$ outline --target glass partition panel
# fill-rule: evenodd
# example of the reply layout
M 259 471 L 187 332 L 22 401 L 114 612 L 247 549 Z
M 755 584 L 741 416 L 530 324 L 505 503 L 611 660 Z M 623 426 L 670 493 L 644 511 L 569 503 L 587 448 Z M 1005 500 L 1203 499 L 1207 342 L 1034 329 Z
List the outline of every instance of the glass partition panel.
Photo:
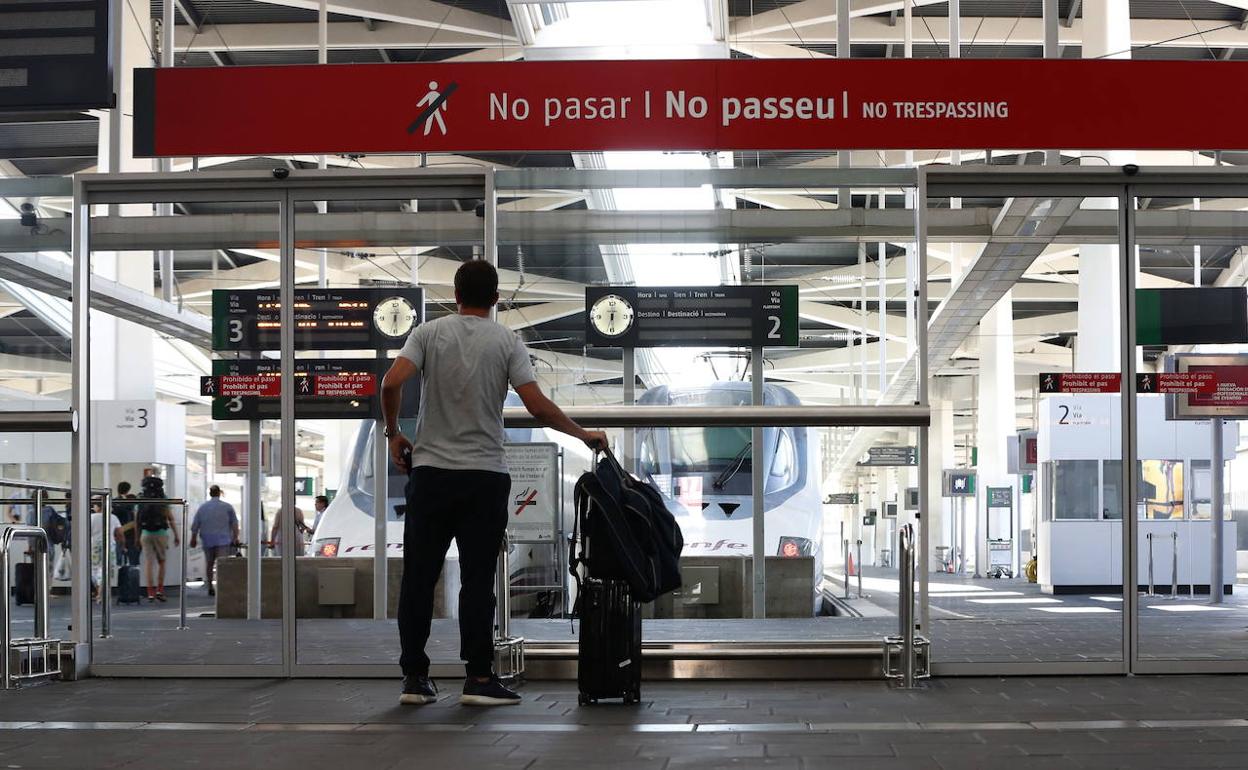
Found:
M 1248 323 L 1242 266 L 1248 223 L 1248 198 L 1211 197 L 1136 196 L 1137 363 L 1141 372 L 1136 405 L 1136 435 L 1139 475 L 1134 505 L 1138 526 L 1138 650 L 1140 659 L 1187 661 L 1246 660 L 1242 631 L 1248 619 L 1248 576 L 1242 568 L 1241 519 L 1237 515 L 1242 419 L 1247 416 L 1236 369 L 1248 364 Z M 1179 394 L 1173 378 L 1186 371 L 1210 375 L 1209 383 Z
M 525 337 L 542 385 L 561 406 L 629 404 L 699 408 L 755 404 L 754 378 L 762 374 L 762 403 L 770 406 L 903 404 L 914 398 L 915 380 L 897 375 L 915 354 L 913 287 L 917 281 L 912 189 L 888 185 L 787 184 L 784 159 L 696 153 L 607 153 L 598 180 L 617 178 L 618 187 L 575 189 L 508 189 L 500 205 L 499 267 L 518 274 L 515 293 L 504 291 L 501 315 Z M 865 510 L 888 499 L 897 510 L 906 489 L 915 486 L 912 469 L 872 468 L 860 476 L 857 462 L 870 444 L 865 432 L 817 427 L 747 428 L 721 424 L 711 427 L 654 426 L 611 432 L 614 447 L 630 469 L 657 488 L 682 527 L 684 588 L 644 608 L 647 641 L 816 641 L 896 632 L 895 522 L 912 515 L 905 512 L 864 531 Z M 695 293 L 671 295 L 672 290 L 726 288 L 785 293 L 784 336 L 752 340 L 749 323 L 721 307 L 705 312 Z M 584 303 L 608 289 L 662 293 L 641 298 L 633 320 L 637 338 L 589 328 L 596 311 Z M 572 641 L 572 628 L 558 617 L 542 618 L 512 602 L 516 628 L 530 641 Z M 690 186 L 698 171 L 748 167 L 759 186 L 734 185 L 726 175 L 713 185 Z M 563 477 L 570 482 L 589 465 L 583 448 L 566 446 Z M 914 447 L 917 431 L 892 431 L 879 442 Z M 832 493 L 860 494 L 864 504 L 837 508 Z M 856 607 L 859 577 L 875 603 L 863 611 Z M 844 583 L 845 542 L 850 541 L 851 585 Z M 880 568 L 879 575 L 859 574 L 860 561 Z M 676 340 L 678 327 L 706 338 Z M 761 594 L 755 588 L 756 561 L 765 578 Z
M 222 380 L 224 362 L 278 354 L 277 343 L 261 349 L 239 343 L 258 331 L 256 312 L 212 301 L 217 290 L 254 288 L 276 281 L 279 208 L 277 201 L 208 199 L 197 193 L 174 203 L 133 202 L 97 207 L 89 225 L 93 289 L 91 318 L 92 484 L 112 490 L 112 517 L 106 526 L 92 528 L 92 547 L 104 547 L 94 619 L 94 665 L 241 665 L 282 663 L 281 574 L 266 556 L 267 523 L 276 510 L 282 481 L 276 453 L 281 439 L 275 418 L 256 409 L 260 385 Z M 69 265 L 64 254 L 41 254 L 30 270 L 51 275 Z M 62 299 L 37 294 L 45 319 L 69 313 Z
M 1122 660 L 1121 377 L 1118 302 L 1121 274 L 1117 259 L 1118 226 L 1115 200 L 1029 194 L 1001 195 L 987 187 L 956 197 L 929 198 L 930 392 L 932 405 L 930 547 L 929 597 L 933 659 L 939 663 L 1044 663 Z M 973 221 L 993 223 L 979 229 Z
M 364 192 L 348 196 L 327 189 L 327 200 L 295 199 L 292 205 L 296 251 L 296 347 L 297 511 L 304 527 L 295 559 L 295 655 L 299 665 L 370 664 L 398 667 L 401 641 L 395 622 L 403 595 L 412 607 L 432 607 L 428 653 L 433 665 L 459 668 L 459 596 L 463 581 L 460 546 L 453 533 L 412 528 L 429 520 L 425 506 L 437 504 L 427 495 L 407 500 L 408 476 L 393 461 L 380 422 L 381 380 L 415 328 L 456 312 L 454 277 L 458 266 L 482 254 L 482 219 L 473 213 L 482 204 L 484 189 L 479 183 L 474 191 L 430 193 L 416 186 L 404 193 Z M 398 429 L 414 441 L 424 372 L 404 383 L 398 411 Z M 489 526 L 479 513 L 464 508 L 449 519 L 468 528 Z M 430 356 L 420 362 L 426 369 L 456 365 Z M 441 460 L 458 472 L 475 458 Z M 465 483 L 449 479 L 438 487 L 449 493 Z M 515 292 L 515 277 L 509 273 L 500 291 Z M 537 563 L 549 565 L 552 546 L 549 542 Z M 430 414 L 444 410 L 445 399 L 429 406 Z M 519 565 L 529 578 L 540 571 Z M 510 405 L 519 403 L 513 391 L 505 398 Z M 487 557 L 497 559 L 497 547 Z

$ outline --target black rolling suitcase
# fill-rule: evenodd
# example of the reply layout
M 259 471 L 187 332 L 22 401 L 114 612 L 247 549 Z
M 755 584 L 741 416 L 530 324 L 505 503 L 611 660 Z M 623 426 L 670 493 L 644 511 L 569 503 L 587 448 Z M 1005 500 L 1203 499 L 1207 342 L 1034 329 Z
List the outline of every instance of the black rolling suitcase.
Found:
M 15 581 L 13 592 L 15 605 L 34 604 L 35 584 L 34 563 L 19 563 L 14 565 Z
M 578 648 L 578 702 L 582 705 L 594 703 L 601 699 L 621 698 L 625 704 L 639 703 L 640 697 L 642 631 L 640 604 L 634 600 L 626 582 L 612 579 L 599 580 L 591 577 L 583 580 L 580 597 L 580 630 Z
M 141 600 L 140 571 L 138 566 L 124 563 L 118 568 L 117 585 L 117 604 L 138 604 Z

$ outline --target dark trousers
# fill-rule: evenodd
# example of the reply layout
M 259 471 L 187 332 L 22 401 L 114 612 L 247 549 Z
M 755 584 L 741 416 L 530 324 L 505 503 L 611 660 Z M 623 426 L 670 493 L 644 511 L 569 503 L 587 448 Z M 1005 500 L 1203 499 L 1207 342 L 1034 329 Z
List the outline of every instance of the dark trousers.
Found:
M 403 558 L 404 568 L 398 610 L 398 621 L 402 651 L 400 665 L 405 675 L 427 675 L 431 663 L 424 649 L 430 633 L 436 585 L 452 538 L 457 543 L 461 582 L 459 597 L 460 654 L 469 676 L 489 676 L 493 669 L 494 584 L 497 561 L 508 518 L 507 505 L 511 481 L 507 474 L 478 470 L 448 470 L 422 466 L 413 470 L 407 484 Z

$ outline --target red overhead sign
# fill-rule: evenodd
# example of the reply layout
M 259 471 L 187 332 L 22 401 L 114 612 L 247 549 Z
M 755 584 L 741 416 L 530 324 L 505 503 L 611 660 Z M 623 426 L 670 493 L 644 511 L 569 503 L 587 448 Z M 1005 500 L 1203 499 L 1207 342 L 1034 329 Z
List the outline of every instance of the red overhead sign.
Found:
M 1137 373 L 1137 392 L 1144 394 L 1152 393 L 1171 394 L 1214 394 L 1218 387 L 1218 374 L 1212 370 L 1198 371 L 1194 369 L 1186 372 Z M 1196 399 L 1192 399 L 1192 404 L 1196 403 Z
M 314 396 L 331 397 L 369 397 L 375 395 L 377 382 L 375 375 L 368 373 L 356 373 L 354 374 L 320 374 L 313 377 L 313 392 Z
M 1121 385 L 1121 374 L 1116 372 L 1085 372 L 1083 373 L 1043 373 L 1039 375 L 1039 393 L 1119 393 Z
M 769 60 L 589 61 L 180 68 L 135 71 L 135 156 L 255 155 L 259 154 L 660 150 L 873 149 L 905 148 L 1248 149 L 1248 62 L 1080 60 Z M 1217 119 L 1200 119 L 1217 104 Z

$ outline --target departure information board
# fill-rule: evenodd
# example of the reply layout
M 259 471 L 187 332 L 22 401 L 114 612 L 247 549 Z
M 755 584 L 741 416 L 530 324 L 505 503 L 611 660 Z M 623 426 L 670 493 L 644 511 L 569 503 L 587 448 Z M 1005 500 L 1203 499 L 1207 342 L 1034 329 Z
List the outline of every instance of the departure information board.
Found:
M 385 359 L 296 359 L 295 364 L 295 416 L 300 419 L 365 419 L 376 416 L 380 379 L 392 361 Z M 276 359 L 213 360 L 213 375 L 201 377 L 200 395 L 212 397 L 212 415 L 215 420 L 280 419 L 280 361 Z
M 760 286 L 658 287 L 586 287 L 586 343 L 591 346 L 624 348 L 701 346 L 796 347 L 799 340 L 798 317 L 798 286 Z
M 335 289 L 301 288 L 295 290 L 295 350 L 383 350 L 401 347 L 412 329 L 423 320 L 423 290 L 416 287 L 371 287 Z M 278 290 L 244 290 L 225 289 L 213 291 L 213 351 L 263 351 L 280 349 L 280 303 Z

